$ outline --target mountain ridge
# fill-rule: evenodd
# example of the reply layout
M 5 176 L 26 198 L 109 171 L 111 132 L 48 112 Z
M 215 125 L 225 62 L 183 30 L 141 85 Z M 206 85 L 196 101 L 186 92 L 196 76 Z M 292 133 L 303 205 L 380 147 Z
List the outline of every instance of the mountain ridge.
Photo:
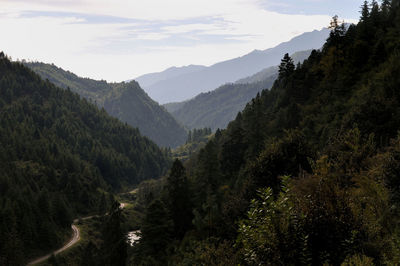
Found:
M 95 103 L 100 107 L 104 107 L 111 115 L 132 126 L 139 128 L 142 134 L 149 137 L 159 145 L 165 147 L 175 147 L 183 143 L 186 139 L 186 131 L 165 109 L 152 99 L 148 95 L 140 86 L 136 81 L 116 83 L 108 83 L 103 80 L 100 81 L 87 78 L 82 78 L 71 72 L 63 70 L 63 69 L 54 65 L 42 63 L 23 63 L 44 78 L 65 89 L 69 88 L 83 97 Z
M 226 128 L 229 122 L 235 119 L 238 112 L 242 111 L 248 102 L 263 90 L 271 88 L 278 75 L 279 66 L 271 66 L 249 77 L 239 80 L 234 83 L 230 83 L 223 85 L 212 91 L 200 94 L 193 98 L 187 101 L 179 103 L 172 103 L 164 105 L 167 110 L 182 124 L 189 129 L 210 127 L 213 130 Z M 300 51 L 293 54 L 292 58 L 295 64 L 303 62 L 311 54 L 311 50 Z
M 302 34 L 291 39 L 290 41 L 284 42 L 274 47 L 263 50 L 255 50 L 245 55 L 235 58 L 217 63 L 198 71 L 172 77 L 168 79 L 164 79 L 155 83 L 150 86 L 142 86 L 149 96 L 161 104 L 183 101 L 194 97 L 202 92 L 205 92 L 222 85 L 226 83 L 234 82 L 239 79 L 252 75 L 267 67 L 279 64 L 280 60 L 286 52 L 291 54 L 297 51 L 314 49 L 318 49 L 322 46 L 329 34 L 329 29 L 325 28 L 320 31 L 316 30 Z
M 141 86 L 150 86 L 157 82 L 173 77 L 175 77 L 184 74 L 196 72 L 206 68 L 206 66 L 199 65 L 195 65 L 191 64 L 191 65 L 179 67 L 174 66 L 166 69 L 166 70 L 158 72 L 146 74 L 140 76 L 134 79 L 135 80 L 141 84 Z

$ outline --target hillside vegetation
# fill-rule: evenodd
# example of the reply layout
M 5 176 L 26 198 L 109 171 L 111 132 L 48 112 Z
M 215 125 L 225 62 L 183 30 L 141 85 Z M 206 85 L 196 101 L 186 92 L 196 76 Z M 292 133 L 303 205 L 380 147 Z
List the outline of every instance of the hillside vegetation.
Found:
M 170 163 L 166 151 L 162 151 L 149 139 L 140 135 L 139 131 L 117 120 L 71 91 L 58 88 L 48 81 L 44 81 L 36 74 L 22 64 L 11 62 L 0 52 L 0 207 L 0 265 L 22 265 L 29 259 L 61 245 L 69 236 L 72 219 L 81 214 L 105 212 L 113 201 L 112 192 L 116 192 L 127 186 L 132 186 L 146 179 L 156 178 L 163 174 Z
M 226 130 L 218 131 L 200 152 L 184 164 L 176 160 L 166 180 L 165 187 L 155 200 L 149 202 L 142 224 L 142 238 L 131 260 L 137 263 L 159 265 L 171 264 L 178 265 L 392 265 L 399 263 L 400 157 L 400 44 L 400 0 L 364 3 L 360 22 L 345 29 L 334 17 L 330 36 L 321 51 L 314 51 L 304 63 L 296 67 L 288 54 L 282 59 L 277 80 L 271 90 L 266 90 L 249 102 L 245 109 L 231 122 Z M 151 243 L 159 243 L 156 249 Z M 156 226 L 158 230 L 150 230 Z
M 237 80 L 235 83 L 243 84 L 250 83 L 260 82 L 267 79 L 272 76 L 278 74 L 278 69 L 279 71 L 278 65 L 270 67 L 269 67 L 262 70 L 248 77 L 241 79 Z M 301 63 L 308 58 L 312 51 L 313 50 L 308 50 L 304 51 L 300 51 L 295 53 L 290 56 L 293 60 L 295 65 L 299 63 Z
M 226 128 L 229 122 L 233 120 L 239 111 L 243 110 L 247 103 L 261 91 L 264 89 L 269 89 L 274 82 L 277 76 L 276 72 L 261 82 L 246 84 L 227 84 L 207 93 L 203 93 L 184 103 L 181 108 L 171 113 L 178 121 L 190 129 L 209 127 L 213 130 Z
M 185 144 L 180 146 L 172 151 L 171 154 L 173 158 L 177 158 L 181 161 L 185 161 L 198 152 L 203 148 L 208 141 L 213 136 L 211 128 L 202 128 L 204 129 L 199 129 L 189 130 L 188 138 Z
M 103 107 L 109 114 L 134 127 L 139 128 L 140 132 L 151 139 L 159 145 L 163 147 L 175 147 L 184 143 L 187 134 L 184 128 L 162 107 L 148 96 L 140 87 L 138 83 L 134 81 L 118 83 L 108 83 L 105 81 L 98 81 L 86 78 L 81 78 L 70 72 L 64 70 L 53 65 L 41 63 L 24 63 L 37 73 L 44 79 L 47 79 L 61 88 L 69 89 L 77 93 L 88 100 L 96 103 L 99 107 Z
M 179 103 L 173 103 L 164 105 L 169 112 L 181 123 L 189 129 L 209 127 L 213 130 L 226 128 L 229 122 L 236 118 L 237 113 L 243 110 L 246 104 L 260 92 L 265 89 L 271 88 L 275 80 L 278 76 L 278 66 L 274 66 L 265 69 L 249 77 L 239 80 L 233 84 L 226 84 L 212 91 L 206 93 L 202 93 L 194 98 L 185 102 Z M 301 51 L 292 55 L 295 64 L 302 62 L 310 55 L 311 51 Z

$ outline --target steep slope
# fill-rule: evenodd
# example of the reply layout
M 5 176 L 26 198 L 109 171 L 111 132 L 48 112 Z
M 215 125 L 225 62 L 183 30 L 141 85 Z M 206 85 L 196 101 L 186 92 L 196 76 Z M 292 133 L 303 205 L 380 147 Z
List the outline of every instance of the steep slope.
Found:
M 347 31 L 334 23 L 335 28 L 321 51 L 313 51 L 308 59 L 297 68 L 285 60 L 277 81 L 271 90 L 265 90 L 248 104 L 226 130 L 218 131 L 202 150 L 171 176 L 187 184 L 192 201 L 188 205 L 195 217 L 185 226 L 190 226 L 183 241 L 179 242 L 181 233 L 169 237 L 179 241 L 176 245 L 166 241 L 165 250 L 179 249 L 175 254 L 159 253 L 157 258 L 160 262 L 169 261 L 175 264 L 252 265 L 393 265 L 399 262 L 400 165 L 400 57 L 400 0 L 384 1 L 380 7 L 376 0 L 369 4 L 366 0 L 358 26 L 350 26 Z M 143 247 L 160 240 L 146 232 L 140 242 Z M 152 256 L 152 250 L 144 249 L 147 253 L 139 254 L 136 259 L 139 263 Z M 144 229 L 148 228 L 152 220 L 145 218 L 146 223 Z M 154 217 L 159 212 L 148 212 L 148 217 Z M 177 224 L 179 217 L 167 217 Z M 165 210 L 171 209 L 166 200 Z M 171 181 L 165 188 L 173 186 Z M 157 221 L 164 220 L 159 216 Z
M 201 93 L 220 86 L 229 82 L 234 82 L 239 79 L 252 75 L 267 67 L 277 65 L 284 54 L 287 53 L 291 54 L 299 51 L 313 49 L 318 49 L 322 46 L 329 34 L 329 29 L 323 29 L 320 31 L 316 31 L 305 33 L 277 46 L 273 48 L 261 51 L 257 50 L 241 57 L 215 64 L 200 71 L 181 75 L 160 81 L 149 86 L 143 86 L 146 92 L 155 100 L 162 104 L 170 102 L 177 102 L 189 99 Z
M 259 82 L 264 80 L 275 74 L 276 76 L 278 72 L 278 66 L 273 66 L 264 69 L 251 76 L 238 80 L 234 83 L 239 83 L 243 84 L 250 83 Z M 313 50 L 308 50 L 306 51 L 300 51 L 293 54 L 291 56 L 295 64 L 301 63 L 308 58 L 312 51 Z
M 274 66 L 265 69 L 249 77 L 239 80 L 234 84 L 227 84 L 220 87 L 213 91 L 207 93 L 203 93 L 188 101 L 181 103 L 174 103 L 165 105 L 168 111 L 181 123 L 190 129 L 197 128 L 211 127 L 213 130 L 226 128 L 229 122 L 235 118 L 238 112 L 242 111 L 247 103 L 260 92 L 265 89 L 269 89 L 273 84 L 278 75 L 278 67 Z M 310 55 L 311 50 L 297 52 L 292 55 L 295 64 L 302 62 Z
M 179 109 L 173 112 L 172 115 L 189 129 L 209 127 L 213 130 L 226 128 L 229 122 L 235 118 L 238 112 L 244 109 L 245 105 L 261 91 L 264 89 L 269 89 L 273 84 L 277 76 L 275 71 L 271 76 L 262 81 L 248 84 L 227 84 L 220 87 L 213 91 L 207 93 L 203 93 L 188 101 Z
M 109 114 L 134 127 L 139 128 L 140 132 L 151 139 L 159 145 L 165 147 L 175 147 L 183 143 L 186 138 L 186 131 L 164 108 L 160 106 L 145 93 L 135 81 L 118 83 L 108 83 L 105 81 L 98 81 L 86 78 L 81 78 L 70 72 L 49 64 L 39 63 L 24 63 L 29 67 L 36 72 L 42 77 L 63 88 L 68 88 L 91 101 L 96 102 L 98 106 L 103 107 Z
M 140 125 L 139 129 L 142 134 L 153 140 L 159 145 L 165 147 L 176 147 L 182 144 L 186 138 L 186 132 L 180 124 L 178 124 L 174 117 L 166 111 L 164 107 L 159 106 L 157 103 L 150 99 L 146 93 L 142 90 L 136 81 L 132 81 L 128 83 L 115 84 L 111 93 L 108 94 L 105 99 L 103 105 L 106 111 L 113 116 L 118 118 L 122 121 L 126 122 L 130 125 Z
M 185 102 L 177 102 L 169 103 L 162 105 L 168 112 L 172 113 L 179 110 L 180 109 L 184 106 L 187 101 L 183 101 Z
M 69 235 L 72 218 L 79 214 L 91 213 L 105 210 L 111 201 L 110 192 L 119 190 L 126 185 L 134 185 L 145 179 L 160 177 L 169 165 L 169 160 L 165 152 L 160 150 L 157 145 L 147 138 L 140 135 L 138 130 L 124 124 L 70 91 L 58 88 L 48 81 L 44 81 L 36 74 L 21 64 L 11 62 L 0 52 L 0 207 L 0 265 L 21 265 L 29 258 L 63 243 L 65 236 Z
M 53 64 L 48 64 L 37 62 L 24 62 L 25 65 L 30 68 L 38 74 L 44 79 L 47 79 L 58 87 L 67 89 L 68 88 L 91 101 L 96 101 L 99 105 L 103 100 L 104 96 L 112 89 L 112 85 L 103 80 L 101 81 L 94 80 L 87 78 L 82 78 L 69 71 L 66 71 L 58 67 Z

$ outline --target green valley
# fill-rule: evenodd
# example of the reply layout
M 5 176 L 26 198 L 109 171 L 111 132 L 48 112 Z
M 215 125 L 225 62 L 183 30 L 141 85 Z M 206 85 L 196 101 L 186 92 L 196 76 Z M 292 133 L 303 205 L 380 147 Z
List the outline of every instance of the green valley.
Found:
M 160 177 L 171 164 L 167 153 L 147 138 L 140 135 L 138 130 L 124 124 L 70 91 L 61 89 L 46 81 L 21 64 L 10 62 L 2 52 L 0 58 L 0 157 L 1 173 L 0 180 L 1 195 L 0 228 L 0 265 L 21 265 L 28 259 L 41 254 L 61 244 L 69 237 L 72 219 L 78 215 L 94 213 L 108 209 L 113 201 L 113 194 L 127 186 L 132 186 L 146 179 Z

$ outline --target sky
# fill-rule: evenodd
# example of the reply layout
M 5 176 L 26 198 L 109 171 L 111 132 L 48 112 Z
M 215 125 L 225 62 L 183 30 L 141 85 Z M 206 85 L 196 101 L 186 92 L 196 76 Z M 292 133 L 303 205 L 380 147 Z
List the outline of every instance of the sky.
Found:
M 170 66 L 201 65 L 209 65 L 246 54 L 255 49 L 262 50 L 273 47 L 302 33 L 329 26 L 331 17 L 337 15 L 346 22 L 356 23 L 360 15 L 359 11 L 363 0 L 111 0 L 0 0 L 0 49 L 15 60 L 21 59 L 51 63 L 82 76 L 100 80 L 115 81 L 125 81 L 147 73 L 162 71 Z

